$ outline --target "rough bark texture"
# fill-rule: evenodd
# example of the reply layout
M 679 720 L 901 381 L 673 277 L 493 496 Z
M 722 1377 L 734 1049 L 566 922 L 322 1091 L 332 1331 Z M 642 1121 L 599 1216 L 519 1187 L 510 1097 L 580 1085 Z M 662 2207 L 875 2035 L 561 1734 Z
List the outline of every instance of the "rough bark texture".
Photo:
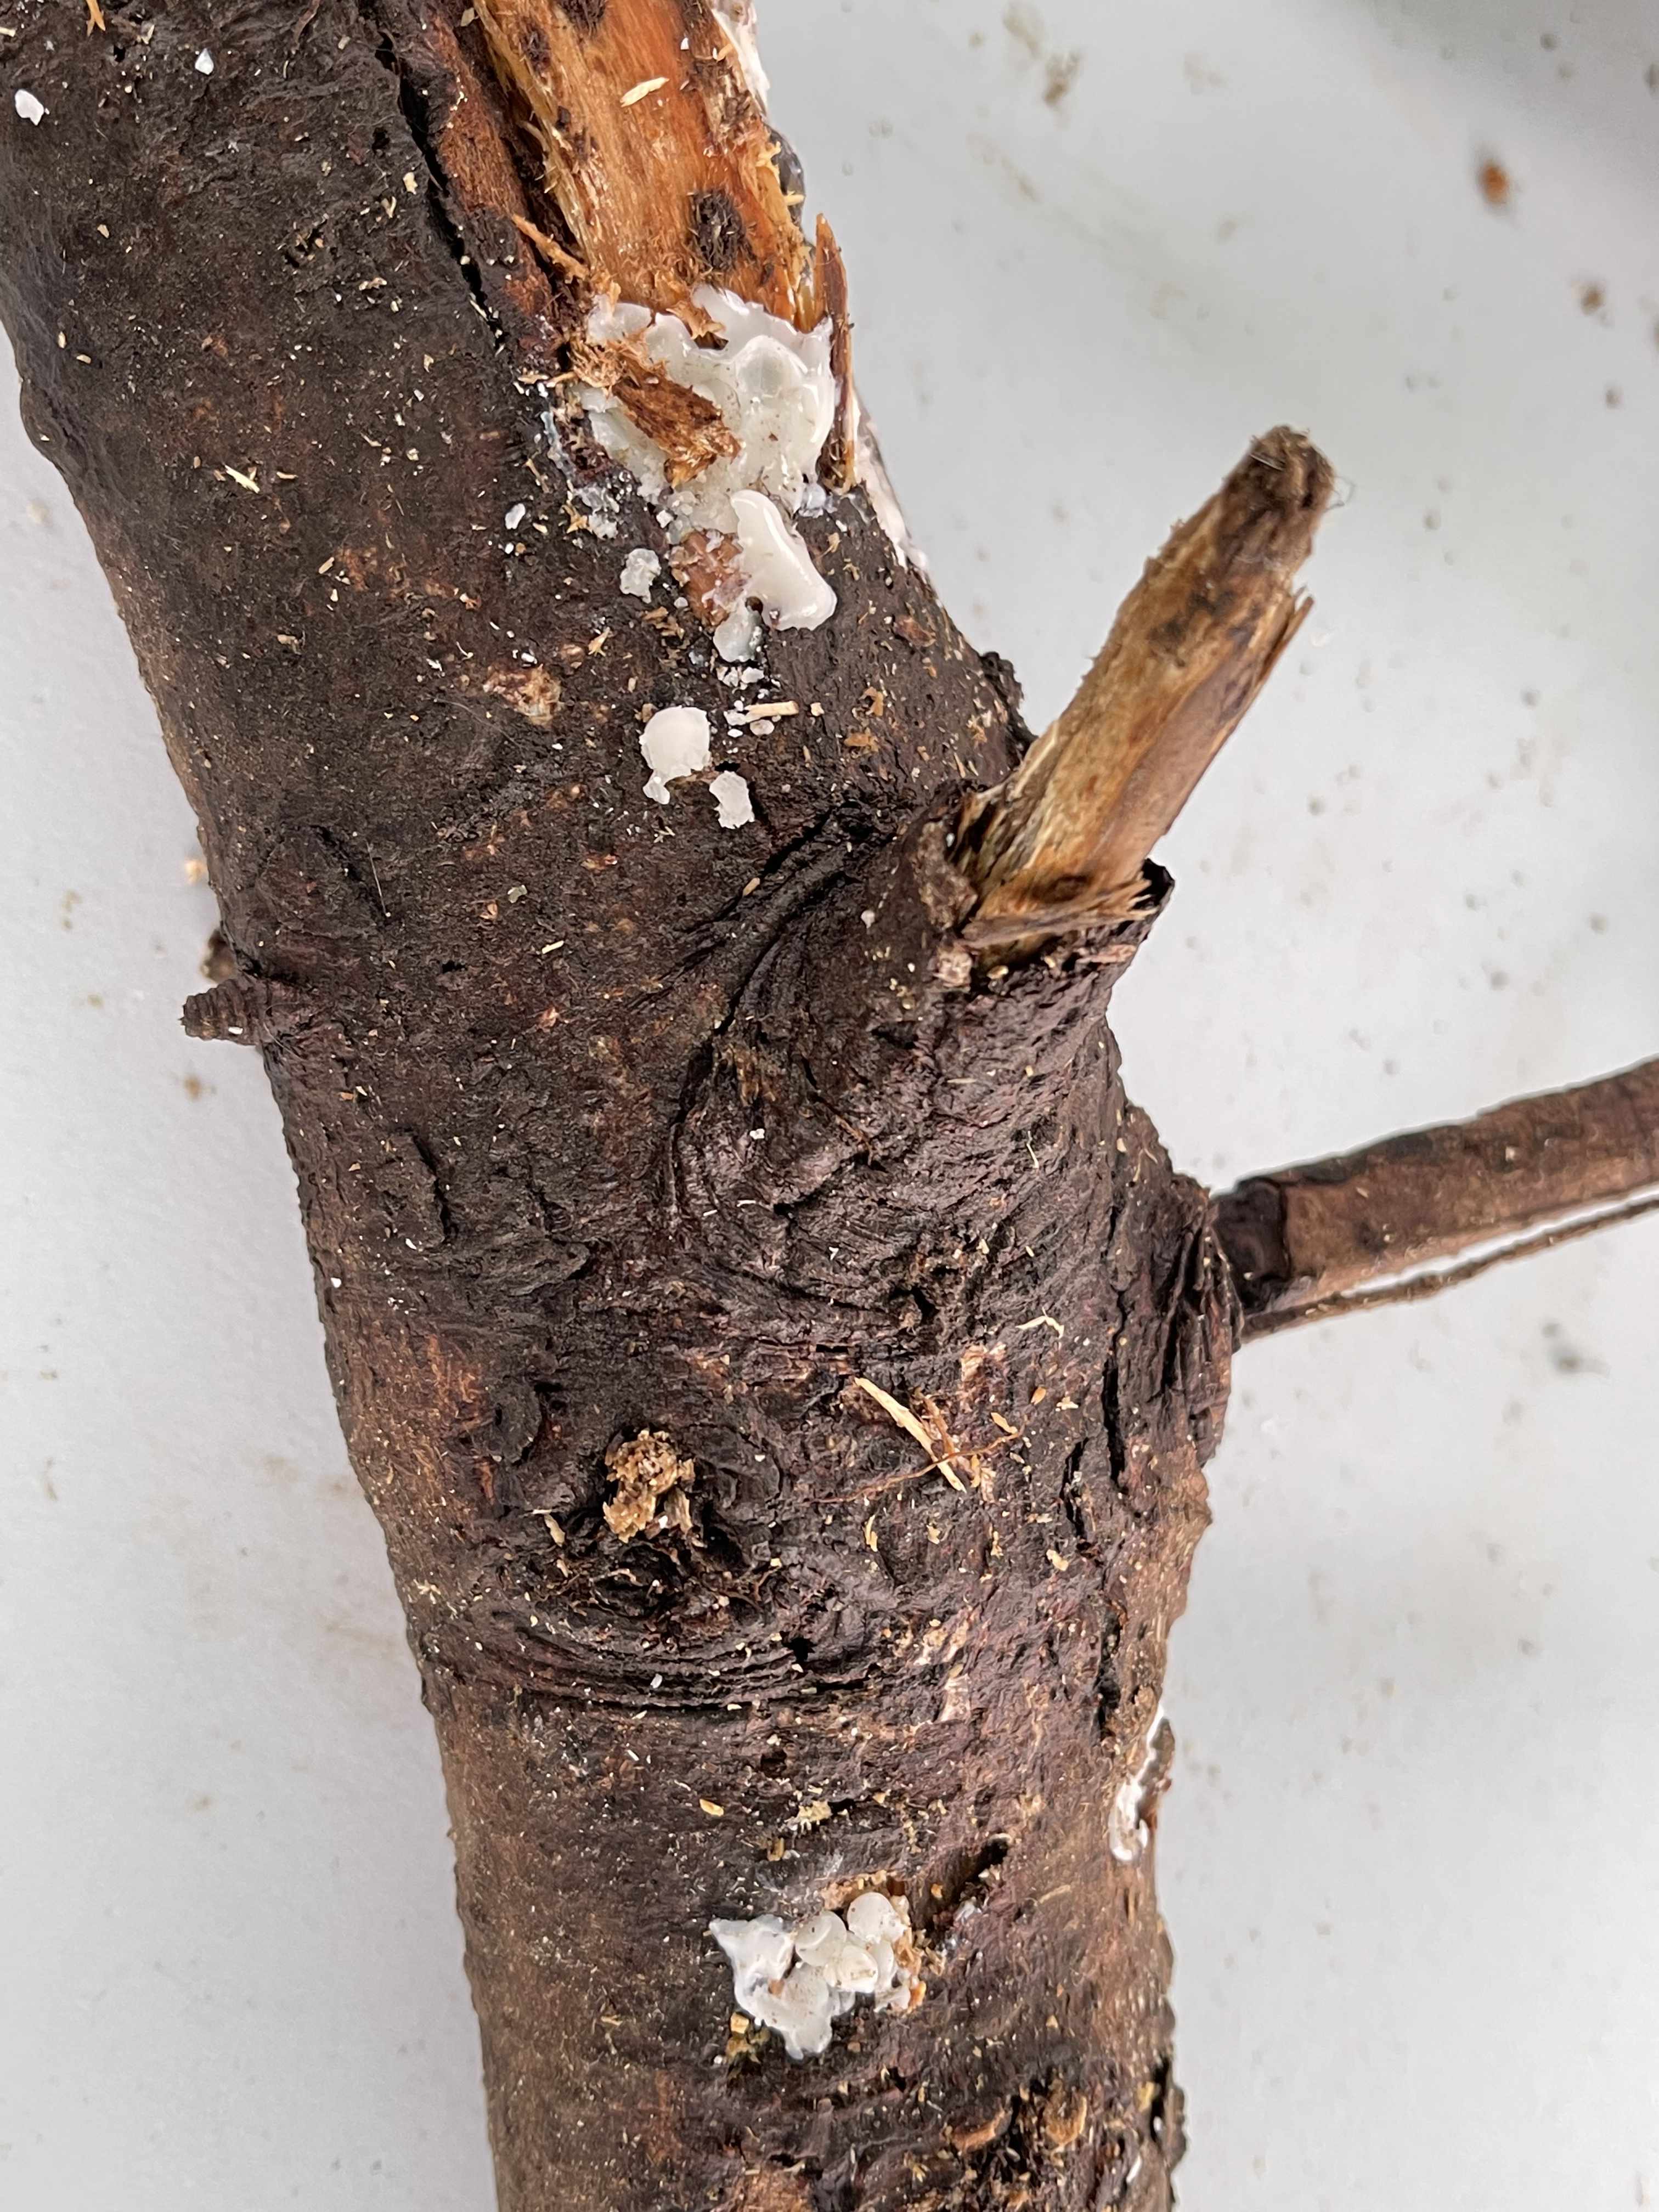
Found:
M 235 972 L 190 1009 L 191 1032 L 263 1049 L 298 1177 L 335 1384 L 356 1466 L 382 1523 L 443 1755 L 504 2212 L 1060 2212 L 1165 2206 L 1182 2136 L 1150 1834 L 1168 1742 L 1155 1717 L 1227 1391 L 1238 1308 L 1206 1194 L 1176 1173 L 1121 1086 L 1106 1003 L 1168 885 L 1097 838 L 1100 778 L 1040 825 L 1111 856 L 1065 879 L 1000 875 L 1021 941 L 988 964 L 975 861 L 1028 742 L 1007 672 L 972 652 L 853 490 L 804 526 L 842 606 L 827 629 L 769 638 L 763 700 L 797 708 L 736 726 L 696 611 L 619 593 L 623 553 L 665 544 L 649 508 L 627 498 L 619 538 L 592 528 L 617 481 L 549 380 L 567 362 L 616 202 L 559 203 L 558 118 L 502 62 L 603 52 L 611 94 L 647 47 L 709 126 L 640 141 L 669 247 L 640 260 L 637 290 L 671 304 L 702 273 L 830 311 L 846 370 L 845 285 L 826 233 L 813 260 L 763 234 L 794 202 L 787 150 L 773 145 L 757 202 L 698 198 L 754 118 L 702 0 L 488 7 L 496 52 L 469 11 L 384 0 L 111 7 L 106 35 L 84 36 L 80 0 L 15 0 L 0 57 L 0 302 L 23 377 L 27 422 L 87 518 L 201 826 Z M 732 1977 L 704 1931 L 712 1916 L 812 1911 L 874 1883 L 905 1893 L 923 1946 L 926 2000 L 903 2017 L 854 2016 L 824 2057 L 800 2065 L 731 2021 Z M 1160 819 L 1254 693 L 1296 614 L 1289 586 L 1329 481 L 1295 441 L 1295 521 L 1241 617 L 1232 545 L 1188 537 L 1195 613 L 1231 627 L 1214 660 L 1194 632 L 1162 667 L 1180 771 L 1133 787 Z M 707 708 L 758 818 L 731 833 L 691 784 L 664 811 L 641 798 L 641 723 L 668 704 Z M 1241 526 L 1280 529 L 1254 462 Z M 854 472 L 848 383 L 826 481 Z M 538 118 L 537 162 L 496 82 Z M 17 86 L 46 104 L 38 128 L 13 116 Z M 1179 673 L 1203 665 L 1201 728 Z
M 1144 1758 L 1226 1386 L 1233 1310 L 1200 1189 L 1178 1177 L 1121 1088 L 1105 1000 L 1139 923 L 988 979 L 959 939 L 972 895 L 944 848 L 963 798 L 1005 778 L 1024 742 L 1003 672 L 984 668 L 854 495 L 807 530 L 843 605 L 828 632 L 770 640 L 764 690 L 803 711 L 730 740 L 761 818 L 729 834 L 696 789 L 664 811 L 642 801 L 640 720 L 659 705 L 730 706 L 694 618 L 619 596 L 623 553 L 660 538 L 637 502 L 620 540 L 586 531 L 517 370 L 558 322 L 556 276 L 527 285 L 506 223 L 480 240 L 428 143 L 451 112 L 442 58 L 472 37 L 325 0 L 320 7 L 111 11 L 109 38 L 83 39 L 69 10 L 25 6 L 0 68 L 48 104 L 44 125 L 0 129 L 3 307 L 24 379 L 27 422 L 86 514 L 195 808 L 241 978 L 191 1024 L 263 1046 L 295 1163 L 336 1386 L 356 1464 L 383 1524 L 445 1759 L 503 2205 L 512 2211 L 1163 2203 L 1181 2134 L 1151 1861 L 1105 1848 L 1109 1808 Z M 802 1910 L 869 1881 L 902 1885 L 924 1939 L 927 1996 L 908 2018 L 849 2022 L 820 2062 L 730 2035 L 731 1973 L 703 1931 L 712 1915 Z M 606 1524 L 607 1449 L 651 1430 L 695 1462 L 689 1523 L 622 1543 Z M 963 1455 L 956 1487 L 853 1379 L 937 1413 Z

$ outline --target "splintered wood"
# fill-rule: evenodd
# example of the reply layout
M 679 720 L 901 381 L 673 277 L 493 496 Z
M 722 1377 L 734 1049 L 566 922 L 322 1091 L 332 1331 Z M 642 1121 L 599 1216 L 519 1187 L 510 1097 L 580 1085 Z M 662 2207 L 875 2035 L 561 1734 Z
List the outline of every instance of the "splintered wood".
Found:
M 1293 587 L 1334 488 L 1331 467 L 1304 437 L 1280 428 L 1260 441 L 1210 503 L 1176 532 L 1123 606 L 1107 643 L 1077 696 L 1001 790 L 977 804 L 965 825 L 962 858 L 981 887 L 980 907 L 966 933 L 987 945 L 1127 916 L 1139 898 L 1145 863 L 1263 686 L 1311 607 Z
M 613 393 L 636 427 L 662 449 L 669 483 L 675 489 L 702 473 L 714 460 L 739 454 L 743 447 L 711 399 L 672 378 L 653 364 L 637 339 L 613 339 L 601 347 L 579 341 L 572 349 L 573 363 L 587 382 Z
M 616 1488 L 603 1507 L 604 1517 L 613 1534 L 626 1545 L 658 1522 L 684 1533 L 691 1527 L 688 1492 L 696 1478 L 695 1464 L 678 1453 L 670 1437 L 660 1432 L 644 1431 L 631 1441 L 614 1443 L 606 1451 L 605 1466 Z
M 684 315 L 696 285 L 710 282 L 731 289 L 805 330 L 818 319 L 812 258 L 797 218 L 799 196 L 787 191 L 778 169 L 778 147 L 745 76 L 741 58 L 714 9 L 700 0 L 478 0 L 477 15 L 512 114 L 541 155 L 543 187 L 561 213 L 587 270 L 627 300 Z

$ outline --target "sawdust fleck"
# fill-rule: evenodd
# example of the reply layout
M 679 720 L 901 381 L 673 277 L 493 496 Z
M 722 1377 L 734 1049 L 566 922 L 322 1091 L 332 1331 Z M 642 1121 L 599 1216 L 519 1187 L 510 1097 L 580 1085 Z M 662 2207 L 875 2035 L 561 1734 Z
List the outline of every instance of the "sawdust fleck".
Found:
M 1513 189 L 1511 179 L 1505 167 L 1494 157 L 1488 156 L 1480 164 L 1477 172 L 1478 185 L 1487 204 L 1496 209 L 1505 209 L 1510 203 Z

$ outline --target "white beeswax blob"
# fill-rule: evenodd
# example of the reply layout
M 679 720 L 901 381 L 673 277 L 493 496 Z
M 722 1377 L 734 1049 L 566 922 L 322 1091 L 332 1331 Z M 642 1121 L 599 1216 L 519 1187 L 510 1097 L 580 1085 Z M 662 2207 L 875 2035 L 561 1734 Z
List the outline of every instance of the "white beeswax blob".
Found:
M 621 571 L 620 589 L 625 594 L 649 601 L 653 586 L 661 574 L 661 561 L 654 552 L 646 548 L 638 548 L 629 553 Z
M 878 2012 L 905 2012 L 915 2001 L 918 1985 L 913 1974 L 898 1961 L 896 1947 L 907 1942 L 910 1932 L 908 1904 L 871 1891 L 855 1899 L 844 1917 L 825 1911 L 791 1926 L 775 1916 L 710 1923 L 709 1931 L 732 1964 L 735 2002 L 750 2019 L 780 2034 L 789 2059 L 799 2062 L 829 2050 L 835 2023 L 865 1996 Z
M 743 570 L 751 596 L 758 599 L 775 628 L 816 629 L 828 621 L 837 605 L 836 592 L 817 571 L 805 541 L 769 497 L 755 492 L 738 491 L 732 495 Z
M 750 788 L 744 777 L 727 769 L 716 775 L 708 787 L 717 805 L 719 824 L 723 830 L 735 830 L 751 824 L 755 819 Z
M 657 711 L 641 734 L 641 750 L 652 773 L 645 787 L 645 795 L 664 806 L 670 803 L 669 785 L 678 780 L 702 773 L 710 766 L 712 729 L 708 714 L 699 708 L 672 708 Z
M 581 397 L 600 443 L 634 472 L 644 489 L 686 527 L 732 532 L 732 492 L 740 489 L 765 490 L 789 514 L 821 508 L 825 502 L 815 471 L 836 416 L 836 385 L 830 362 L 830 326 L 808 333 L 731 293 L 704 285 L 693 294 L 695 303 L 715 325 L 722 343 L 699 346 L 679 318 L 629 303 L 596 302 L 589 318 L 587 337 L 597 346 L 620 339 L 635 339 L 655 368 L 713 404 L 739 446 L 735 455 L 721 456 L 671 493 L 665 450 L 637 428 L 614 396 L 592 386 L 581 386 Z
M 704 286 L 693 297 L 720 332 L 720 345 L 699 345 L 679 317 L 601 299 L 591 311 L 587 336 L 595 347 L 632 340 L 661 374 L 711 403 L 737 443 L 735 453 L 720 456 L 678 487 L 671 486 L 668 453 L 635 423 L 615 396 L 592 385 L 580 387 L 593 434 L 606 452 L 629 470 L 676 543 L 696 530 L 735 542 L 743 602 L 717 634 L 717 647 L 728 662 L 750 659 L 759 644 L 760 625 L 746 602 L 754 598 L 779 627 L 817 628 L 829 620 L 838 602 L 790 518 L 822 511 L 827 501 L 816 470 L 836 415 L 837 384 L 830 362 L 830 325 L 806 333 L 737 295 Z

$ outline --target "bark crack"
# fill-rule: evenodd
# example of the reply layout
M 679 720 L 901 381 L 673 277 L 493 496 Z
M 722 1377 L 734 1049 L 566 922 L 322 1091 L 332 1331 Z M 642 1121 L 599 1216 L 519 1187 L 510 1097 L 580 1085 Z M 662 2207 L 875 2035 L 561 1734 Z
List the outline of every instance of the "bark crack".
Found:
M 477 309 L 490 328 L 498 348 L 506 343 L 504 331 L 487 295 L 479 264 L 450 205 L 451 181 L 436 149 L 428 106 L 428 96 L 400 51 L 395 37 L 374 0 L 356 0 L 359 15 L 374 36 L 374 57 L 394 82 L 400 111 L 425 172 L 424 202 L 433 233 L 458 270 Z

